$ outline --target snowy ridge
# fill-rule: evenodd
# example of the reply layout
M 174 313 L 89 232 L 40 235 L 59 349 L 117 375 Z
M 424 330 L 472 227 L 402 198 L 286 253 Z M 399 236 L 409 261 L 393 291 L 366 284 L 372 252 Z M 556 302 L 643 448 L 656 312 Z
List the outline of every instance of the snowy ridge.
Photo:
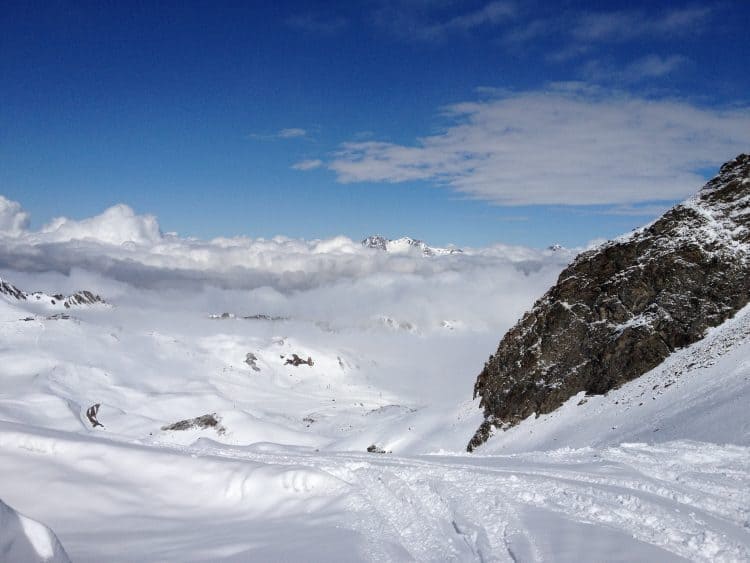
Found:
M 394 254 L 408 254 L 416 251 L 424 256 L 438 256 L 458 254 L 462 254 L 464 250 L 454 247 L 443 248 L 437 247 L 433 247 L 422 241 L 408 237 L 403 237 L 391 240 L 379 235 L 371 235 L 362 240 L 362 246 L 383 251 Z
M 26 301 L 30 305 L 54 310 L 75 308 L 75 307 L 95 305 L 107 306 L 107 303 L 99 296 L 87 290 L 82 290 L 68 296 L 60 294 L 50 295 L 43 292 L 36 292 L 28 293 L 19 289 L 11 283 L 0 278 L 0 295 L 2 295 L 7 299 L 18 301 Z

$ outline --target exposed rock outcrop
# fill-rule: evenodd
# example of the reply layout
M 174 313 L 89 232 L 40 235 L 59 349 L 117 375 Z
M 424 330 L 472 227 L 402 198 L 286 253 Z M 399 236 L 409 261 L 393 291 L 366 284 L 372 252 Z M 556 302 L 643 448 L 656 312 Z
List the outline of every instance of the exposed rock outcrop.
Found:
M 222 435 L 226 433 L 226 428 L 220 424 L 221 418 L 216 415 L 216 413 L 212 413 L 189 419 L 181 420 L 170 425 L 166 425 L 161 428 L 164 431 L 182 431 L 194 429 L 207 429 L 212 428 L 216 430 L 217 434 Z
M 26 300 L 27 297 L 25 293 L 10 283 L 4 280 L 0 279 L 0 293 L 9 297 L 19 300 Z
M 473 394 L 480 397 L 486 419 L 467 446 L 469 451 L 485 442 L 495 428 L 508 428 L 531 415 L 551 412 L 576 393 L 602 394 L 653 369 L 675 350 L 701 339 L 708 328 L 719 325 L 746 304 L 750 298 L 750 155 L 743 154 L 722 166 L 719 174 L 692 198 L 666 212 L 654 223 L 578 256 L 561 274 L 556 285 L 535 303 L 534 307 L 508 332 L 477 378 Z
M 58 305 L 62 305 L 67 309 L 80 306 L 106 303 L 101 297 L 87 290 L 79 291 L 67 297 L 61 294 L 49 295 L 43 292 L 36 292 L 28 293 L 21 290 L 12 284 L 4 280 L 0 279 L 0 294 L 21 301 L 40 302 L 54 306 Z

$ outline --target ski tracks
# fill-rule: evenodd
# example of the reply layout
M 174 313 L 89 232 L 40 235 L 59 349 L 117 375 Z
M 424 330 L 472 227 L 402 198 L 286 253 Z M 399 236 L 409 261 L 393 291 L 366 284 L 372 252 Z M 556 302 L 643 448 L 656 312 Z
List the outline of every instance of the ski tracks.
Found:
M 525 556 L 541 561 L 550 557 L 537 547 L 539 534 L 555 534 L 554 530 L 534 528 L 519 516 L 529 507 L 554 512 L 569 520 L 623 532 L 633 538 L 634 544 L 648 544 L 687 559 L 697 561 L 750 561 L 750 524 L 748 520 L 750 460 L 746 449 L 695 443 L 677 443 L 669 446 L 626 445 L 592 454 L 590 450 L 560 457 L 539 455 L 484 458 L 488 464 L 468 465 L 465 458 L 431 460 L 427 458 L 383 458 L 366 462 L 362 456 L 342 464 L 327 464 L 326 469 L 352 485 L 351 510 L 362 516 L 354 526 L 364 535 L 370 535 L 369 547 L 383 545 L 383 537 L 401 546 L 411 559 L 419 561 L 515 561 L 513 546 L 523 544 Z M 404 556 L 375 550 L 362 556 L 376 560 L 404 560 Z

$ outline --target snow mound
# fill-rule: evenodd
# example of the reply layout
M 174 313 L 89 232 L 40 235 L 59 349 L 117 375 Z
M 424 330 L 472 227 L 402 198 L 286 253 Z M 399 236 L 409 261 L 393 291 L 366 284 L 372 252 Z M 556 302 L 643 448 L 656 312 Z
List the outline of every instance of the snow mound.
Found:
M 35 563 L 39 562 L 58 563 L 70 563 L 68 556 L 54 533 L 44 524 L 20 514 L 0 499 L 0 560 L 15 563 Z

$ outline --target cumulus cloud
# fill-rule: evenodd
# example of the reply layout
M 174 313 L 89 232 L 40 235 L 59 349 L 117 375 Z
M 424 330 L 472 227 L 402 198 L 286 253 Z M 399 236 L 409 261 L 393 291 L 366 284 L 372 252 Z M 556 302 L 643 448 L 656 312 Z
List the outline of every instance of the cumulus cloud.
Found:
M 750 108 L 720 109 L 703 108 L 681 100 L 640 98 L 580 84 L 554 86 L 548 90 L 511 94 L 485 101 L 461 103 L 448 107 L 445 112 L 449 124 L 442 132 L 418 139 L 409 145 L 378 141 L 349 142 L 342 144 L 327 165 L 342 183 L 363 182 L 400 182 L 420 180 L 443 184 L 472 197 L 503 205 L 568 204 L 629 204 L 646 201 L 679 199 L 695 191 L 704 181 L 696 170 L 721 163 L 746 150 L 750 141 Z
M 55 218 L 38 232 L 29 236 L 39 242 L 51 243 L 66 242 L 75 240 L 88 241 L 110 245 L 148 245 L 158 243 L 163 239 L 156 218 L 151 215 L 138 215 L 127 205 L 119 204 L 108 209 L 99 215 L 79 221 L 62 217 Z
M 29 220 L 29 214 L 23 210 L 18 202 L 12 201 L 0 195 L 0 234 L 5 234 L 13 236 L 19 235 L 28 228 Z

